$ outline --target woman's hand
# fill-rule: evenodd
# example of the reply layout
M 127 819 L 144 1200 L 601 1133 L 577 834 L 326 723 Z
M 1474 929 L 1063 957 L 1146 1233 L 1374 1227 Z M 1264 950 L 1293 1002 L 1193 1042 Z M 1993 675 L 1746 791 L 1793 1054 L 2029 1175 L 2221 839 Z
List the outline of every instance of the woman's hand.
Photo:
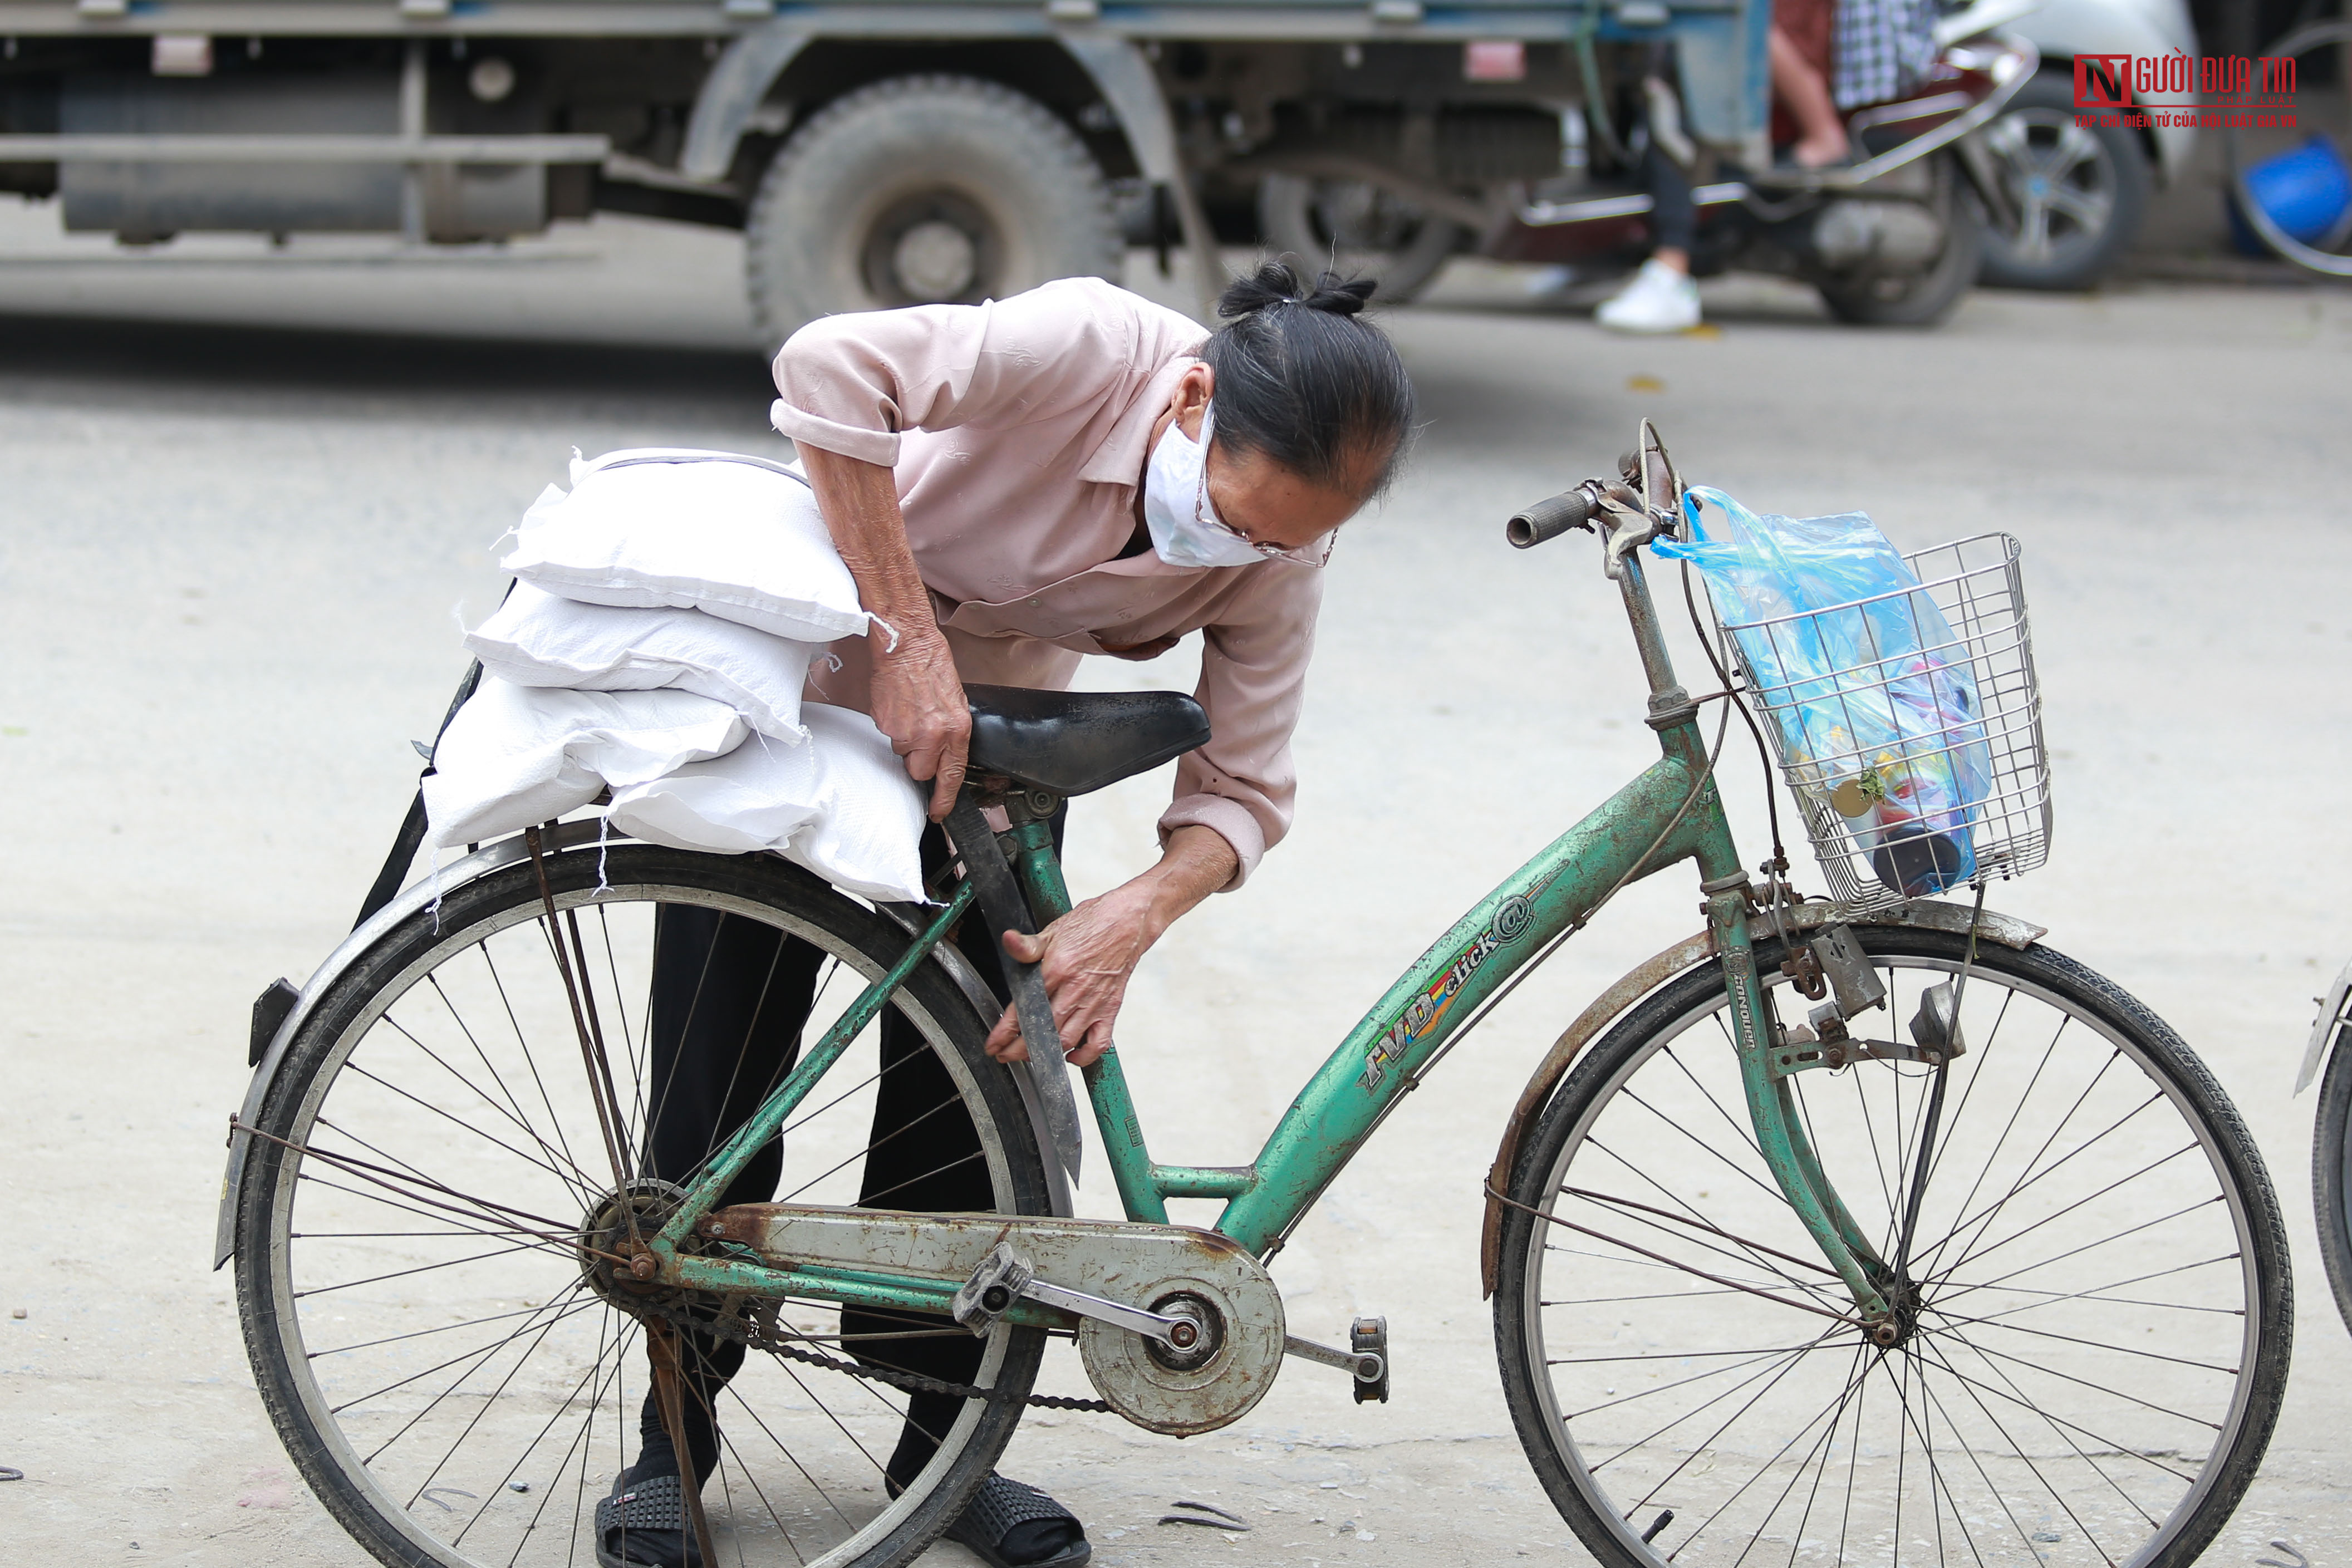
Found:
M 1003 945 L 1015 961 L 1040 965 L 1061 1040 L 1072 1065 L 1089 1066 L 1112 1046 L 1114 1027 L 1136 964 L 1172 922 L 1230 881 L 1239 862 L 1229 842 L 1213 830 L 1196 825 L 1179 828 L 1171 834 L 1158 866 L 1119 887 L 1079 904 L 1034 936 L 1006 931 Z M 1028 1054 L 1016 1015 L 1009 1007 L 991 1032 L 984 1048 L 993 1059 L 1008 1061 L 1025 1060 Z
M 896 653 L 876 651 L 870 694 L 873 719 L 904 761 L 910 778 L 934 782 L 929 814 L 933 821 L 942 821 L 952 809 L 966 771 L 971 721 L 966 697 L 944 637 L 928 621 L 920 632 L 902 635 Z M 869 636 L 887 638 L 878 628 Z

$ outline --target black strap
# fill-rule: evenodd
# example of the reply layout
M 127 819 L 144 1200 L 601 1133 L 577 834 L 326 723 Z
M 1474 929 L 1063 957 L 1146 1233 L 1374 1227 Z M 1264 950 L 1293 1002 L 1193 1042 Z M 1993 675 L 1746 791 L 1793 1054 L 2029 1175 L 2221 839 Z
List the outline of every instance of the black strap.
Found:
M 428 823 L 421 780 L 436 772 L 430 760 L 419 776 L 420 788 L 413 799 L 384 863 L 365 897 L 353 928 L 364 924 L 391 902 L 405 883 L 408 873 L 423 843 Z M 457 714 L 478 686 L 483 668 L 478 660 L 471 662 L 448 706 L 435 737 L 435 748 Z

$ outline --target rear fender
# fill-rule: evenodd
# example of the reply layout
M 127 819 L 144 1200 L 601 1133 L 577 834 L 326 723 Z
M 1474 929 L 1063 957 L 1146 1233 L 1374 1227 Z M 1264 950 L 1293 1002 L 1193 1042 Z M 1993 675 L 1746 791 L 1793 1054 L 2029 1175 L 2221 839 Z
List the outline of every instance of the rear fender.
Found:
M 229 1136 L 229 1153 L 216 1228 L 215 1269 L 227 1263 L 236 1252 L 236 1197 L 251 1142 L 247 1129 L 255 1124 L 292 1041 L 325 991 L 348 967 L 397 925 L 459 886 L 529 857 L 525 838 L 520 834 L 488 845 L 402 891 L 351 933 L 311 975 L 262 1051 Z M 557 825 L 541 840 L 546 852 L 554 852 L 597 839 L 602 823 L 592 819 Z
M 326 990 L 350 967 L 395 926 L 454 890 L 530 857 L 525 837 L 519 834 L 488 845 L 405 889 L 352 931 L 309 978 L 258 1054 L 257 1066 L 230 1134 L 227 1160 L 216 1224 L 215 1269 L 224 1266 L 236 1255 L 236 1197 L 252 1143 L 248 1128 L 255 1124 L 291 1045 Z M 1002 1008 L 960 952 L 942 944 L 934 956 L 987 1021 Z M 558 853 L 598 840 L 603 823 L 590 819 L 558 824 L 541 840 L 546 853 Z M 1056 1216 L 1072 1213 L 1072 1197 L 1057 1166 L 1049 1159 L 1049 1196 Z M 1043 1124 L 1025 1073 L 1013 1074 L 1035 1128 Z M 877 906 L 887 919 L 914 932 L 902 910 L 886 904 Z M 1042 1146 L 1051 1146 L 1042 1131 L 1037 1132 Z

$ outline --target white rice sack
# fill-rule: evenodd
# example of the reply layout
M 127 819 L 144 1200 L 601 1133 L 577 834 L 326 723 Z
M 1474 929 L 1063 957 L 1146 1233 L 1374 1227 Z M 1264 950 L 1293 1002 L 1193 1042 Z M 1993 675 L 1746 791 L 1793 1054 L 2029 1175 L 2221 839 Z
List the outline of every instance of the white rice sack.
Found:
M 433 848 L 491 839 L 546 821 L 586 804 L 605 788 L 637 784 L 735 747 L 748 732 L 741 716 L 725 704 L 681 691 L 583 692 L 521 686 L 486 674 L 474 695 L 462 706 L 435 747 L 435 772 L 422 782 Z
M 801 714 L 812 739 L 799 747 L 765 743 L 756 736 L 726 757 L 681 767 L 662 779 L 615 791 L 608 817 L 614 830 L 671 847 L 727 852 L 774 850 L 846 890 L 883 901 L 922 902 L 919 844 L 927 793 L 909 778 L 888 741 L 866 716 L 844 708 L 808 703 Z
M 573 490 L 548 486 L 518 526 L 516 548 L 499 564 L 509 574 L 570 600 L 624 608 L 691 608 L 781 637 L 819 643 L 866 630 L 854 581 L 837 554 L 807 483 L 772 465 L 728 454 L 646 449 L 618 452 L 572 465 Z
M 579 602 L 518 580 L 499 611 L 466 638 L 466 645 L 489 673 L 520 685 L 603 691 L 677 689 L 730 705 L 761 734 L 795 744 L 806 737 L 798 716 L 814 646 L 691 610 L 618 608 Z

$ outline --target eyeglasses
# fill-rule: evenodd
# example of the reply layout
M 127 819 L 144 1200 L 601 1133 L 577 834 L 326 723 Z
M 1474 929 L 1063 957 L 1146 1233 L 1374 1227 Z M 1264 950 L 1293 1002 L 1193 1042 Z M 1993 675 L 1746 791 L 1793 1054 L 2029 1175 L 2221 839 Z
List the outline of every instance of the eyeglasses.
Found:
M 1318 570 L 1327 565 L 1336 544 L 1337 528 L 1299 547 L 1287 547 L 1254 540 L 1219 517 L 1208 496 L 1205 471 L 1196 503 L 1196 517 L 1212 530 L 1248 546 L 1265 559 L 1281 559 Z

